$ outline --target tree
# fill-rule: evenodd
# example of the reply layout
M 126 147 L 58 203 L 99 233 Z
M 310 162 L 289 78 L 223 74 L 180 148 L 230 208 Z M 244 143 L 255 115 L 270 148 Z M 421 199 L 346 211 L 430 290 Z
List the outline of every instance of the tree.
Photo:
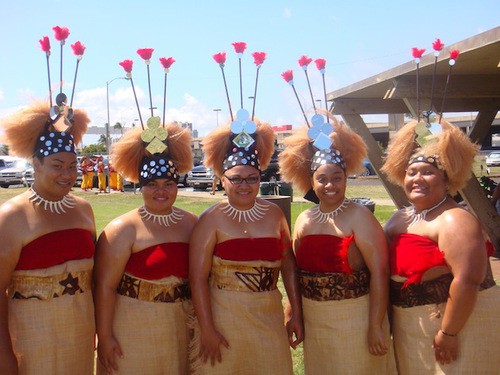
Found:
M 98 144 L 93 144 L 86 146 L 82 149 L 81 154 L 84 155 L 96 155 L 105 154 L 106 152 L 106 145 Z
M 115 129 L 119 129 L 121 134 L 123 135 L 123 125 L 119 122 L 118 122 L 112 127 Z
M 102 134 L 101 134 L 97 143 L 97 145 L 98 145 L 106 147 L 106 135 Z

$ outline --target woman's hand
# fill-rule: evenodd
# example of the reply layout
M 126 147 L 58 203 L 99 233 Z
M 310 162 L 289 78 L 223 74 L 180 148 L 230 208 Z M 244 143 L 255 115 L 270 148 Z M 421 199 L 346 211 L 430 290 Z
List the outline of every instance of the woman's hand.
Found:
M 378 325 L 374 326 L 370 326 L 368 332 L 368 340 L 369 350 L 370 354 L 374 355 L 381 356 L 386 354 L 388 350 L 386 336 L 382 327 Z
M 434 339 L 433 346 L 435 353 L 435 360 L 441 364 L 448 364 L 456 360 L 458 356 L 459 340 L 457 336 L 445 335 L 440 329 Z
M 11 350 L 7 351 L 2 350 L 0 353 L 0 374 L 5 375 L 17 375 L 18 373 L 18 365 L 17 360 L 14 354 Z
M 108 338 L 99 338 L 98 345 L 98 358 L 101 363 L 105 368 L 107 372 L 111 374 L 115 371 L 118 371 L 118 367 L 116 359 L 118 355 L 118 357 L 123 358 L 123 354 L 120 346 L 117 340 L 112 336 Z
M 292 315 L 286 322 L 286 328 L 290 347 L 294 349 L 303 341 L 304 337 L 304 333 L 303 322 L 301 318 L 298 318 Z
M 222 334 L 221 334 L 216 330 L 212 330 L 208 332 L 201 334 L 201 344 L 199 356 L 202 358 L 205 364 L 210 357 L 211 366 L 215 366 L 215 361 L 216 359 L 219 363 L 222 362 L 222 356 L 220 348 L 221 344 L 229 350 L 229 344 Z

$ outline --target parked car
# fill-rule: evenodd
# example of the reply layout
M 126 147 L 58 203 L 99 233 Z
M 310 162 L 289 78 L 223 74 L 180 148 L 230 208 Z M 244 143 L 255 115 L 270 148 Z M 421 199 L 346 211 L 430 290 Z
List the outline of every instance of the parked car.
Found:
M 486 158 L 486 166 L 489 167 L 500 166 L 500 152 L 491 152 Z
M 261 174 L 261 182 L 278 181 L 280 181 L 280 176 L 279 163 L 278 165 L 279 159 L 278 159 L 280 152 L 281 154 L 281 150 L 275 150 L 272 156 L 269 164 L 266 170 L 264 170 Z
M 178 184 L 183 186 L 186 187 L 188 186 L 187 180 L 188 176 L 188 173 L 181 173 L 179 179 Z
M 205 190 L 212 187 L 213 181 L 216 176 L 211 169 L 202 164 L 195 167 L 188 173 L 186 182 L 188 186 L 192 187 L 196 190 Z M 218 184 L 218 189 L 221 189 L 220 180 Z
M 0 170 L 11 167 L 20 159 L 16 157 L 5 155 L 0 155 Z
M 0 186 L 3 188 L 7 188 L 11 185 L 18 185 L 23 184 L 23 176 L 26 171 L 33 166 L 27 161 L 23 159 L 18 159 L 13 165 L 7 168 L 0 170 Z

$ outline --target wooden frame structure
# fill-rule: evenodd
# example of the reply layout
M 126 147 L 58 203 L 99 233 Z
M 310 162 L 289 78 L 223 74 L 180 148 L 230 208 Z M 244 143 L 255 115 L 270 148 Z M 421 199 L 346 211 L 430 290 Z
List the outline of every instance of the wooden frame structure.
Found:
M 436 71 L 434 97 L 432 103 L 435 111 L 441 111 L 442 98 L 449 67 L 448 51 L 455 49 L 460 50 L 460 55 L 453 69 L 446 95 L 443 112 L 478 112 L 469 135 L 474 142 L 481 142 L 487 134 L 500 107 L 500 26 L 452 45 L 446 47 L 439 57 Z M 328 94 L 326 99 L 332 103 L 330 110 L 333 114 L 341 115 L 346 123 L 364 138 L 369 150 L 367 155 L 397 207 L 402 207 L 408 204 L 405 194 L 401 188 L 390 183 L 379 171 L 382 165 L 382 154 L 377 143 L 369 131 L 361 115 L 372 114 L 403 114 L 410 113 L 415 116 L 417 112 L 416 63 L 412 61 Z M 500 256 L 500 217 L 484 193 L 476 178 L 471 178 L 464 189 L 460 193 L 471 209 L 480 220 L 495 246 L 497 256 Z M 421 111 L 430 109 L 430 98 L 432 79 L 434 68 L 434 53 L 429 53 L 421 57 L 419 75 L 420 107 Z

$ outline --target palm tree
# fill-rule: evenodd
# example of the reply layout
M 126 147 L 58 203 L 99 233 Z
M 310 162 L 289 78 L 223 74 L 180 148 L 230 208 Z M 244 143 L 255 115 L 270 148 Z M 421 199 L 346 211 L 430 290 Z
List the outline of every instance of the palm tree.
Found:
M 121 135 L 123 135 L 123 127 L 121 123 L 119 122 L 118 122 L 112 127 L 115 129 L 120 129 Z

